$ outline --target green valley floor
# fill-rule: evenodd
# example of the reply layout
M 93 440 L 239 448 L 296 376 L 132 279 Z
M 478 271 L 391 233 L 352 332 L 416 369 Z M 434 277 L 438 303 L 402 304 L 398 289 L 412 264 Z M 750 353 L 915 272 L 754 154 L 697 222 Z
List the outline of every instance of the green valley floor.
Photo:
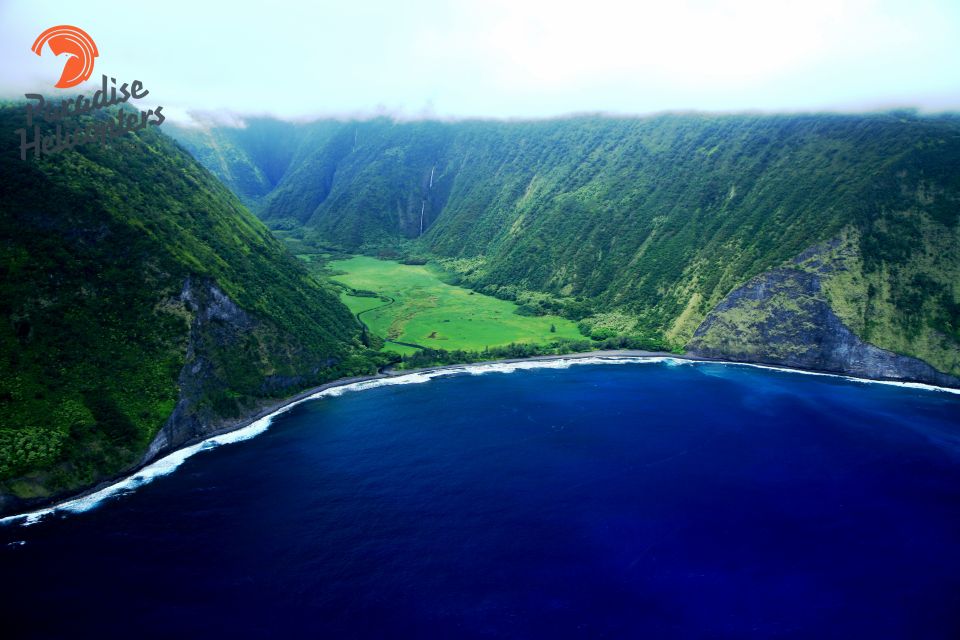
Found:
M 486 348 L 515 343 L 546 344 L 557 339 L 583 339 L 574 322 L 557 316 L 529 316 L 516 314 L 517 305 L 444 282 L 442 270 L 432 265 L 410 265 L 363 256 L 355 256 L 348 259 L 333 261 L 328 266 L 335 274 L 332 279 L 350 288 L 351 292 L 342 292 L 341 299 L 369 328 L 372 333 L 387 340 L 384 350 L 407 354 L 418 350 L 414 345 L 434 349 L 481 351 Z

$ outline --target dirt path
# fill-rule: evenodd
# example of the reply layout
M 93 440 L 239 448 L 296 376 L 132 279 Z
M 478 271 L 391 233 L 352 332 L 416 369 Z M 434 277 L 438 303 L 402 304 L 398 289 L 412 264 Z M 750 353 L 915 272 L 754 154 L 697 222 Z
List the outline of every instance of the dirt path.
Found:
M 378 294 L 381 299 L 387 298 L 388 302 L 384 304 L 356 313 L 355 316 L 367 333 L 372 333 L 370 327 L 365 323 L 361 317 L 362 315 L 371 311 L 383 309 L 394 304 L 396 300 L 388 295 Z M 388 338 L 384 337 L 385 342 L 425 350 L 429 348 L 419 344 L 392 340 Z

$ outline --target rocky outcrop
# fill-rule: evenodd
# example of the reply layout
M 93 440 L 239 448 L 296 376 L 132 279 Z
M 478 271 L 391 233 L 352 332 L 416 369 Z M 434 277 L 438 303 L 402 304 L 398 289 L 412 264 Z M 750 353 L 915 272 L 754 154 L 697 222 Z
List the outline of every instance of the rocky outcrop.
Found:
M 217 378 L 211 358 L 200 347 L 200 336 L 205 334 L 210 336 L 214 342 L 225 346 L 235 342 L 238 335 L 252 330 L 254 320 L 212 282 L 201 283 L 187 277 L 179 300 L 193 313 L 185 362 L 178 377 L 179 397 L 173 412 L 152 442 L 144 456 L 143 462 L 153 459 L 160 453 L 170 450 L 192 439 L 198 438 L 211 428 L 210 420 L 214 418 L 209 410 L 205 411 L 201 401 L 207 390 Z
M 186 444 L 233 427 L 276 399 L 316 383 L 318 371 L 337 365 L 338 358 L 329 357 L 314 363 L 301 373 L 292 375 L 269 374 L 257 377 L 256 386 L 258 400 L 248 396 L 225 410 L 222 396 L 237 384 L 223 362 L 235 353 L 247 353 L 243 365 L 256 372 L 258 363 L 256 357 L 251 355 L 251 346 L 261 343 L 256 337 L 268 330 L 261 321 L 241 308 L 212 281 L 187 278 L 179 299 L 192 314 L 185 361 L 178 378 L 179 396 L 173 412 L 155 437 L 141 460 L 141 464 Z M 221 402 L 213 401 L 220 396 Z
M 184 362 L 177 379 L 178 395 L 174 409 L 140 458 L 117 473 L 103 476 L 82 489 L 93 491 L 172 451 L 219 433 L 227 432 L 262 417 L 290 399 L 301 397 L 321 385 L 342 377 L 338 373 L 342 360 L 338 353 L 303 348 L 295 337 L 281 330 L 268 320 L 243 309 L 211 278 L 187 277 L 178 296 L 160 302 L 163 307 L 189 319 Z M 0 489 L 0 516 L 25 512 L 77 495 L 75 490 L 58 491 L 43 495 L 23 497 Z
M 756 277 L 731 293 L 711 311 L 697 329 L 686 350 L 691 355 L 737 361 L 778 365 L 878 379 L 922 382 L 943 386 L 960 387 L 960 379 L 937 370 L 926 362 L 879 348 L 862 340 L 845 325 L 832 309 L 822 291 L 820 277 L 817 273 L 790 266 L 772 270 Z

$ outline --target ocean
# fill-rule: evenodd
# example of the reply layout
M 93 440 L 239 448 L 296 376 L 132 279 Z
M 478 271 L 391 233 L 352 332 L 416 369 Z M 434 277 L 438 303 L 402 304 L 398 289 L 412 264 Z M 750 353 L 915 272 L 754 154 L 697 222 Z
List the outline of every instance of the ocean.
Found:
M 240 431 L 177 454 L 98 496 L 0 526 L 0 633 L 6 638 L 129 637 L 336 638 L 960 638 L 960 395 L 950 392 L 743 366 L 654 359 L 647 361 L 498 365 L 378 381 L 323 393 Z

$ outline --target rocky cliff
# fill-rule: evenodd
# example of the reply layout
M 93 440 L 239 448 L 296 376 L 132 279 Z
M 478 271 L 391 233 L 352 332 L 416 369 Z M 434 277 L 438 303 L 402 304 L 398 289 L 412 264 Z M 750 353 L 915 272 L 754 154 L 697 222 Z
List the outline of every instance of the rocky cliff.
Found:
M 337 378 L 374 372 L 379 358 L 360 343 L 360 325 L 327 284 L 312 276 L 225 187 L 162 133 L 151 129 L 120 137 L 109 148 L 86 144 L 54 155 L 21 160 L 16 137 L 0 140 L 0 515 L 71 495 L 128 472 L 147 459 L 219 428 L 235 424 L 303 388 Z M 0 106 L 0 127 L 11 132 L 23 124 L 23 109 Z
M 184 364 L 178 376 L 179 397 L 172 413 L 151 443 L 141 462 L 145 463 L 188 443 L 233 426 L 276 398 L 289 395 L 307 386 L 325 380 L 320 371 L 331 371 L 342 359 L 338 357 L 321 357 L 292 375 L 262 374 L 256 393 L 234 409 L 225 411 L 210 399 L 235 386 L 236 382 L 229 374 L 227 362 L 231 354 L 243 349 L 252 338 L 257 344 L 257 351 L 266 346 L 262 337 L 268 331 L 263 321 L 243 310 L 212 281 L 187 277 L 179 300 L 192 316 Z
M 831 307 L 822 288 L 820 275 L 792 265 L 761 274 L 734 291 L 712 310 L 697 329 L 687 349 L 691 355 L 745 362 L 770 364 L 878 379 L 922 382 L 942 386 L 960 387 L 960 378 L 939 371 L 924 361 L 883 349 L 862 340 L 844 324 Z

